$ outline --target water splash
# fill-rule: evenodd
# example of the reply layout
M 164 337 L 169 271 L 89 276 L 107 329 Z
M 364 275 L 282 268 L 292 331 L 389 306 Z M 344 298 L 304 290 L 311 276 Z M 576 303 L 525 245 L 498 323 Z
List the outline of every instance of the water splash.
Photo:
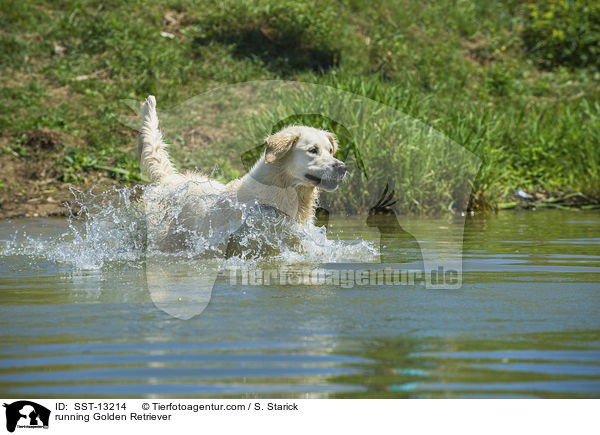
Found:
M 143 186 L 112 188 L 99 192 L 70 189 L 73 195 L 67 229 L 63 234 L 46 239 L 40 236 L 34 237 L 26 233 L 16 234 L 11 240 L 0 242 L 0 255 L 24 255 L 72 265 L 76 270 L 99 269 L 119 264 L 141 269 L 149 261 L 171 263 L 192 263 L 199 259 L 218 259 L 222 267 L 257 267 L 279 265 L 294 265 L 315 266 L 320 263 L 371 261 L 378 255 L 377 248 L 373 242 L 328 239 L 326 228 L 307 224 L 301 225 L 274 209 L 257 204 L 241 204 L 228 195 L 194 195 L 187 190 L 189 186 L 184 185 L 167 192 L 154 190 L 153 186 Z M 198 222 L 190 222 L 188 218 L 202 213 L 189 213 L 188 207 L 197 207 L 211 210 L 210 217 Z

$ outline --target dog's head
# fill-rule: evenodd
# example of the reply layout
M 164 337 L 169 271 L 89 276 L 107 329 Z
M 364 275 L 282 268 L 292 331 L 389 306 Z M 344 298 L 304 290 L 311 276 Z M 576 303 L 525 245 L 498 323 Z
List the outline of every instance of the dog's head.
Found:
M 292 185 L 310 185 L 319 187 L 327 191 L 334 191 L 347 172 L 347 167 L 343 162 L 333 157 L 338 147 L 335 136 L 329 132 L 310 127 L 300 126 L 290 126 L 266 138 L 265 161 L 270 164 L 278 163 L 281 168 L 292 181 Z

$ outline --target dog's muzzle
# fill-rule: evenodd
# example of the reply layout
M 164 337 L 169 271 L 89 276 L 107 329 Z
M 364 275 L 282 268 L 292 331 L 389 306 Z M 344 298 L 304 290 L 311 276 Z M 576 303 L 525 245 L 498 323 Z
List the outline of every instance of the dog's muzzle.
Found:
M 331 172 L 324 177 L 319 177 L 309 174 L 305 174 L 305 178 L 313 182 L 318 186 L 324 190 L 329 191 L 333 191 L 337 189 L 339 183 L 345 176 L 347 172 L 347 167 L 344 163 L 340 162 L 336 162 L 332 167 Z
M 347 166 L 342 162 L 337 162 L 333 165 L 333 169 L 336 174 L 339 178 L 339 179 L 343 179 L 347 172 Z

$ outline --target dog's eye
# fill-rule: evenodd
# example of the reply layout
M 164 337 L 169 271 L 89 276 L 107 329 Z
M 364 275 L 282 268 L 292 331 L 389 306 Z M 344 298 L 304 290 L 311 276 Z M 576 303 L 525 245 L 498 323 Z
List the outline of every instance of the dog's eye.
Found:
M 318 154 L 319 152 L 319 150 L 317 146 L 311 148 L 307 151 L 310 153 L 314 154 Z

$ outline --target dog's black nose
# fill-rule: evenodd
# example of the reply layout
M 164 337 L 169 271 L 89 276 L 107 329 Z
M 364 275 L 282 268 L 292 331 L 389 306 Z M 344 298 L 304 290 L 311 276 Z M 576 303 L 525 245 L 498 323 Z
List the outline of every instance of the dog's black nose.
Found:
M 335 164 L 334 162 L 333 168 L 337 174 L 343 175 L 344 174 L 347 172 L 347 167 L 344 163 L 340 162 L 336 162 Z

